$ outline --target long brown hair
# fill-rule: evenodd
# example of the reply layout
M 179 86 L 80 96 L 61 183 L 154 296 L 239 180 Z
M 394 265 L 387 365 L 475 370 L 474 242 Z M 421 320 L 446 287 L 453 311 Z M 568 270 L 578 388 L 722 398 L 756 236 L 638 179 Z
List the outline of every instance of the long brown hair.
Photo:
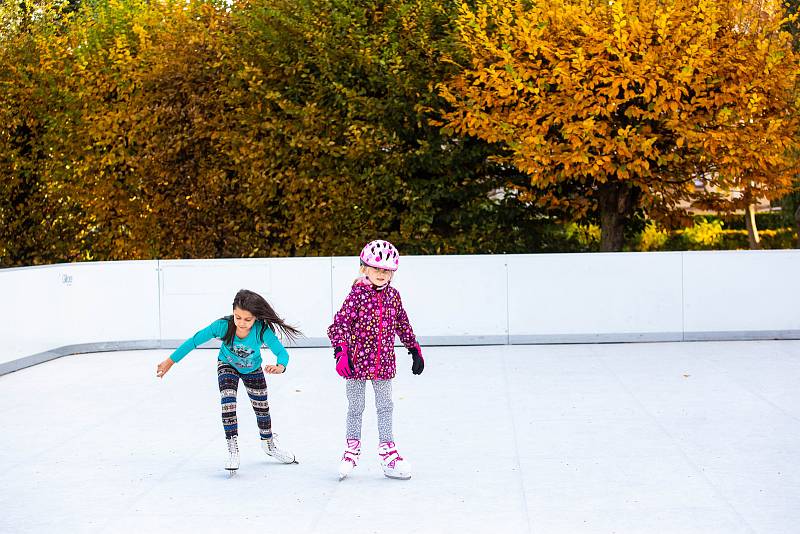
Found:
M 279 330 L 283 336 L 292 341 L 303 334 L 301 331 L 294 327 L 285 323 L 283 319 L 279 317 L 272 307 L 261 295 L 246 289 L 242 289 L 237 292 L 232 304 L 233 308 L 238 308 L 249 312 L 262 324 L 261 337 L 261 342 L 264 343 L 264 334 L 267 327 L 275 334 Z M 228 321 L 228 327 L 225 335 L 222 340 L 224 344 L 230 344 L 235 334 L 236 328 L 232 315 L 224 318 Z

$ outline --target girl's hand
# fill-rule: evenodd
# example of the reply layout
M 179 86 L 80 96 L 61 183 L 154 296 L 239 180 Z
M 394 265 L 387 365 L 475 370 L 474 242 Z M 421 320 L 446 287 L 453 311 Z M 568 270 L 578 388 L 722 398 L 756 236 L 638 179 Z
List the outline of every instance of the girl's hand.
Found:
M 276 365 L 265 365 L 264 367 L 264 371 L 269 374 L 281 374 L 285 372 L 285 368 L 282 364 L 278 364 Z
M 165 360 L 158 364 L 157 369 L 157 377 L 162 378 L 169 370 L 175 362 L 170 358 L 165 359 Z

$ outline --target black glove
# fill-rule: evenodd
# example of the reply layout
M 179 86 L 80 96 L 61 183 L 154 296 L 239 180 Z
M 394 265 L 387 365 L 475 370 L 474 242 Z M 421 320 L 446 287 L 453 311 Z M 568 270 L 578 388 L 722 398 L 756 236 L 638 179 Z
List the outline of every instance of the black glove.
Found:
M 412 363 L 412 372 L 414 375 L 418 375 L 422 373 L 424 369 L 424 360 L 421 352 L 421 348 L 418 344 L 408 349 L 409 354 L 411 354 L 413 362 Z

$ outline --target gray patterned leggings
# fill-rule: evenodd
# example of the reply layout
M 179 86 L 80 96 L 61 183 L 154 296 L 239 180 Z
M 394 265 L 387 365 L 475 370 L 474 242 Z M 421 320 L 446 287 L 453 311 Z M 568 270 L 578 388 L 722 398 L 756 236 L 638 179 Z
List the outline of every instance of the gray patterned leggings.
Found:
M 393 408 L 391 380 L 372 380 L 376 404 L 378 429 L 380 442 L 393 441 L 392 426 L 392 416 Z M 349 402 L 347 416 L 347 439 L 361 439 L 362 416 L 365 406 L 365 400 L 366 380 L 347 379 L 346 384 L 346 393 Z

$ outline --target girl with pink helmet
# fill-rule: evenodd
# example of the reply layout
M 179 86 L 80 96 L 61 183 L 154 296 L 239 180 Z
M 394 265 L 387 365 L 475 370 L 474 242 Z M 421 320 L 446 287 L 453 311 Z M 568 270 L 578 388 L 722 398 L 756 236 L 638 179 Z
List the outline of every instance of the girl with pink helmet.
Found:
M 399 252 L 390 242 L 382 240 L 374 240 L 365 246 L 360 255 L 362 276 L 356 280 L 341 308 L 335 315 L 333 324 L 328 328 L 328 335 L 333 345 L 337 371 L 345 380 L 348 402 L 346 444 L 339 471 L 340 480 L 346 477 L 357 464 L 360 457 L 362 416 L 365 405 L 366 382 L 371 380 L 374 391 L 379 435 L 378 458 L 385 475 L 391 478 L 407 479 L 411 477 L 410 464 L 397 452 L 392 431 L 393 404 L 390 383 L 396 372 L 394 344 L 396 334 L 412 356 L 412 374 L 421 374 L 424 368 L 422 352 L 410 324 L 398 291 L 389 284 L 399 265 Z

